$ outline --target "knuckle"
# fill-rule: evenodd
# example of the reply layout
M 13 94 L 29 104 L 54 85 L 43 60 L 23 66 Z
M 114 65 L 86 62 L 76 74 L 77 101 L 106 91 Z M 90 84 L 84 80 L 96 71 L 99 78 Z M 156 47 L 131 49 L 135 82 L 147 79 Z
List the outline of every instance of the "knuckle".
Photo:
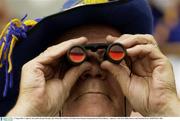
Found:
M 22 70 L 26 70 L 28 66 L 27 62 L 26 65 L 25 63 L 22 67 Z
M 141 40 L 139 36 L 138 36 L 134 38 L 135 43 L 140 44 L 141 43 L 140 39 Z
M 50 46 L 52 47 L 48 47 L 44 52 L 44 53 L 53 51 L 55 47 L 56 46 Z
M 166 57 L 165 56 L 164 60 L 166 63 L 170 63 L 170 60 Z
M 62 47 L 66 45 L 67 45 L 67 42 L 68 44 L 70 40 L 66 40 L 68 41 L 65 41 L 59 44 L 62 46 Z
M 41 52 L 38 57 L 43 57 L 45 52 L 46 51 L 42 52 Z
M 139 43 L 141 43 L 142 39 L 144 42 L 145 43 L 152 43 L 157 44 L 157 43 L 153 35 L 149 34 L 143 34 L 145 35 L 141 34 L 136 34 L 135 37 L 135 41 Z
M 51 58 L 53 55 L 56 49 L 55 50 L 55 46 L 50 46 L 52 47 L 48 47 L 45 51 L 40 54 L 40 56 L 46 58 L 46 57 Z
M 144 40 L 142 36 L 143 35 L 135 35 L 133 40 L 137 43 L 141 43 L 142 41 L 143 40 Z
M 61 44 L 62 49 L 64 47 L 68 48 L 72 46 L 76 45 L 77 41 L 74 40 L 76 39 L 74 39 L 66 41 L 62 43 Z
M 33 70 L 37 70 L 37 69 L 41 68 L 41 65 L 37 63 L 30 61 L 26 63 L 22 66 L 22 71 L 23 71 L 27 72 L 28 70 L 28 72 Z
M 172 68 L 173 67 L 171 62 L 166 56 L 164 59 L 164 63 L 167 64 Z
M 145 35 L 142 34 L 135 34 L 136 37 L 141 37 Z
M 139 55 L 143 54 L 145 47 L 144 49 L 143 45 L 138 45 L 139 54 L 141 54 Z
M 146 34 L 146 38 L 152 42 L 153 43 L 157 44 L 157 43 L 153 35 L 149 34 Z
M 147 47 L 147 49 L 152 50 L 154 49 L 154 45 L 150 44 L 148 44 Z
M 124 37 L 133 36 L 131 34 L 123 34 L 122 37 Z
M 149 34 L 145 34 L 146 37 L 150 39 L 154 39 L 153 35 Z
M 163 57 L 162 58 L 159 62 L 160 65 L 166 68 L 172 69 L 173 71 L 173 66 L 170 60 L 165 56 Z
M 22 66 L 22 70 L 28 70 L 30 67 L 34 67 L 31 65 L 33 65 L 31 61 L 30 61 L 26 63 Z
M 74 39 L 70 41 L 69 40 L 69 44 L 73 46 L 74 45 L 78 42 L 74 40 Z
M 137 49 L 142 49 L 142 46 L 144 45 L 136 45 L 137 47 Z

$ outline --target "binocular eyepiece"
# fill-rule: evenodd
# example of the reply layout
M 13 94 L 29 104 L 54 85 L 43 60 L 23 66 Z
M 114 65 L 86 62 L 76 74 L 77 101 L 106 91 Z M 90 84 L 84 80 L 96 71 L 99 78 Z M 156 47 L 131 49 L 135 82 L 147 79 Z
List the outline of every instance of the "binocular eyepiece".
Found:
M 126 57 L 127 53 L 125 48 L 119 43 L 108 44 L 106 43 L 92 43 L 94 44 L 90 44 L 82 46 L 74 46 L 67 51 L 67 57 L 71 64 L 76 65 L 78 65 L 84 62 L 84 60 L 85 62 L 88 56 L 87 51 L 87 50 L 91 50 L 93 52 L 98 52 L 96 51 L 104 49 L 105 53 L 104 51 L 103 59 L 106 60 L 107 60 L 113 63 L 118 64 Z

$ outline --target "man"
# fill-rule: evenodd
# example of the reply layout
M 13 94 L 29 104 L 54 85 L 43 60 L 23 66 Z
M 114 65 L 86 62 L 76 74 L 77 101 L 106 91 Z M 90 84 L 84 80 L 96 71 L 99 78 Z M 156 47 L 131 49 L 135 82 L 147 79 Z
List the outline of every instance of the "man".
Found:
M 176 93 L 173 71 L 171 65 L 166 56 L 163 55 L 158 48 L 156 42 L 153 37 L 149 35 L 152 31 L 152 21 L 150 9 L 146 1 L 142 0 L 131 0 L 127 1 L 121 0 L 119 1 L 106 2 L 95 4 L 89 4 L 85 6 L 79 6 L 49 17 L 45 18 L 28 32 L 28 36 L 25 43 L 21 43 L 14 51 L 14 63 L 17 67 L 14 68 L 16 74 L 22 65 L 21 79 L 19 96 L 15 105 L 6 116 L 93 116 L 129 116 L 129 111 L 127 107 L 127 99 L 133 109 L 145 116 L 175 116 L 179 115 L 174 109 L 180 106 Z M 62 59 L 70 48 L 77 45 L 87 45 L 91 43 L 101 43 L 120 43 L 126 48 L 128 55 L 132 61 L 132 68 L 129 68 L 124 61 L 119 64 L 115 64 L 103 59 L 103 51 L 92 52 L 88 50 L 88 60 L 80 65 L 73 66 Z M 84 3 L 90 3 L 85 0 Z

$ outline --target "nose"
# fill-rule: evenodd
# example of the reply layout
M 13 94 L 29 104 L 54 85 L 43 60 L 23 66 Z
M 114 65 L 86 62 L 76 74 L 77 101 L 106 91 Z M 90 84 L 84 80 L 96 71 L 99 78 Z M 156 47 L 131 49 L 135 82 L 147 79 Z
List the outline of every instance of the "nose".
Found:
M 89 70 L 85 72 L 81 75 L 80 79 L 85 80 L 86 80 L 90 78 L 97 78 L 101 80 L 105 80 L 106 78 L 106 74 L 104 70 L 102 70 L 98 64 L 92 64 L 92 66 L 91 70 Z
M 96 52 L 88 51 L 87 54 L 87 61 L 92 63 L 95 64 L 99 64 L 100 66 L 100 64 L 104 59 L 105 50 L 101 49 L 103 50 L 97 50 Z

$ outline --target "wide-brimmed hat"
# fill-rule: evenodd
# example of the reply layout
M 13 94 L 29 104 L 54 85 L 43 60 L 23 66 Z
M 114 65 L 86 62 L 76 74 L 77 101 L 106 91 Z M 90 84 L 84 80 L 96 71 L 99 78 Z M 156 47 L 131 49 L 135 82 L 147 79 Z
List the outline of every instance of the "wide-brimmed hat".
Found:
M 144 0 L 68 0 L 64 5 L 63 10 L 57 14 L 51 15 L 42 19 L 34 20 L 28 20 L 24 22 L 16 20 L 11 21 L 5 30 L 2 32 L 0 40 L 0 116 L 5 115 L 14 105 L 16 101 L 19 91 L 19 86 L 21 71 L 21 69 L 24 64 L 38 55 L 47 48 L 49 44 L 55 40 L 65 32 L 75 27 L 90 24 L 99 24 L 112 26 L 118 30 L 123 34 L 151 34 L 153 29 L 153 22 L 151 10 L 149 6 L 148 1 Z

